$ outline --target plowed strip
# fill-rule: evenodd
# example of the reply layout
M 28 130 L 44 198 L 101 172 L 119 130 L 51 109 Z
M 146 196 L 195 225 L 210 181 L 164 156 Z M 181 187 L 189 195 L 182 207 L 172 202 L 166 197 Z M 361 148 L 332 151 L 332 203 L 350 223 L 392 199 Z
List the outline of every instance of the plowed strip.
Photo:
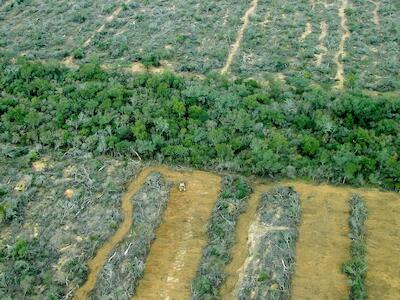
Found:
M 296 248 L 296 264 L 292 288 L 292 299 L 345 299 L 348 294 L 347 280 L 341 269 L 343 263 L 349 259 L 350 251 L 350 244 L 348 222 L 348 200 L 352 191 L 345 189 L 332 187 L 325 185 L 316 186 L 309 184 L 295 183 L 291 185 L 300 195 L 302 210 L 302 220 L 299 229 L 299 236 Z
M 164 175 L 167 180 L 175 182 L 185 181 L 187 185 L 187 192 L 179 192 L 176 187 L 171 191 L 163 222 L 156 233 L 156 239 L 152 245 L 146 263 L 144 277 L 139 283 L 134 299 L 190 299 L 191 283 L 194 277 L 202 254 L 202 250 L 207 241 L 206 228 L 214 205 L 220 191 L 221 180 L 219 176 L 209 173 L 197 171 L 191 172 L 178 172 L 163 168 L 158 170 Z
M 228 55 L 227 61 L 226 61 L 225 65 L 221 71 L 221 74 L 224 74 L 228 72 L 231 65 L 240 47 L 241 42 L 245 31 L 248 26 L 250 16 L 254 13 L 256 9 L 258 4 L 258 0 L 253 0 L 249 9 L 248 9 L 243 17 L 243 24 L 239 31 L 237 35 L 237 38 L 235 42 L 231 47 L 231 49 Z
M 362 193 L 367 203 L 368 213 L 368 217 L 366 222 L 367 244 L 367 255 L 368 267 L 366 284 L 368 294 L 370 299 L 398 300 L 400 296 L 400 261 L 399 257 L 400 253 L 400 195 L 395 193 L 371 192 Z

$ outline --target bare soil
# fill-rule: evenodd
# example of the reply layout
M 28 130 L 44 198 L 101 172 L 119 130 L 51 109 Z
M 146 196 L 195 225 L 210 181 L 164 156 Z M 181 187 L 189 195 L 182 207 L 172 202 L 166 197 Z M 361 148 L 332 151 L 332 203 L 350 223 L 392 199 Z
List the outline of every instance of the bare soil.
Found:
M 164 167 L 156 168 L 168 181 L 172 181 L 175 185 L 170 194 L 163 222 L 156 232 L 156 239 L 151 247 L 150 253 L 147 259 L 143 278 L 139 283 L 136 294 L 132 299 L 190 299 L 191 283 L 194 277 L 202 254 L 202 250 L 208 240 L 206 231 L 210 216 L 221 187 L 221 178 L 215 174 L 198 171 L 186 172 L 174 171 Z M 177 185 L 182 181 L 186 183 L 186 192 L 180 192 Z
M 320 24 L 321 33 L 319 37 L 319 42 L 318 49 L 322 52 L 318 54 L 316 54 L 316 65 L 319 66 L 320 66 L 323 60 L 323 58 L 326 54 L 328 51 L 327 47 L 325 45 L 325 40 L 327 35 L 328 29 L 328 24 L 324 21 L 323 20 Z
M 400 193 L 393 193 L 373 191 L 366 191 L 362 194 L 366 201 L 368 210 L 368 217 L 366 222 L 367 254 L 368 268 L 366 281 L 367 291 L 370 299 L 383 299 L 392 300 L 399 299 L 400 291 L 400 261 L 399 257 L 400 251 Z
M 350 243 L 348 223 L 349 213 L 348 201 L 352 192 L 347 189 L 337 188 L 326 185 L 317 185 L 293 182 L 291 184 L 300 195 L 302 211 L 302 220 L 299 229 L 299 236 L 296 248 L 296 263 L 292 286 L 292 299 L 345 299 L 348 294 L 347 280 L 341 269 L 343 263 L 349 259 L 350 253 Z

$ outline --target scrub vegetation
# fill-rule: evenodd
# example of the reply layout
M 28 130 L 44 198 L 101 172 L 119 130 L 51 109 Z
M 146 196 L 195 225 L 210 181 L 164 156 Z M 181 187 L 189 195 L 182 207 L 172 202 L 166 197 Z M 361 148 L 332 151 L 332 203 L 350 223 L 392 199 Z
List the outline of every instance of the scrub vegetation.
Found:
M 279 187 L 273 191 L 264 195 L 261 200 L 258 210 L 258 218 L 254 221 L 249 230 L 249 239 L 250 251 L 249 256 L 245 264 L 242 278 L 239 283 L 238 299 L 288 299 L 290 295 L 291 277 L 294 271 L 295 253 L 295 247 L 298 234 L 298 226 L 300 222 L 300 204 L 298 195 L 293 189 L 289 188 Z
M 368 267 L 366 259 L 366 235 L 365 224 L 368 214 L 364 199 L 358 195 L 353 195 L 350 201 L 350 217 L 349 222 L 350 230 L 350 234 L 352 242 L 351 247 L 351 260 L 347 262 L 343 265 L 343 270 L 349 278 L 350 288 L 349 300 L 357 299 L 358 300 L 367 299 L 367 293 L 365 285 L 366 272 Z
M 63 150 L 76 149 L 96 155 L 105 154 L 120 155 L 213 169 L 272 177 L 304 177 L 338 183 L 349 183 L 358 185 L 371 184 L 398 190 L 400 186 L 400 140 L 399 135 L 400 99 L 394 96 L 370 96 L 358 90 L 338 92 L 315 87 L 305 77 L 299 77 L 290 85 L 283 85 L 271 79 L 265 86 L 253 80 L 238 79 L 232 82 L 222 76 L 215 75 L 202 79 L 181 77 L 171 73 L 130 75 L 103 71 L 97 63 L 83 64 L 77 70 L 70 70 L 55 63 L 45 64 L 18 59 L 15 63 L 3 56 L 0 65 L 2 95 L 0 105 L 0 141 L 24 146 L 37 144 L 47 149 Z
M 131 232 L 118 247 L 114 249 L 98 278 L 95 289 L 92 295 L 93 299 L 100 299 L 104 298 L 111 299 L 131 299 L 134 293 L 138 281 L 143 275 L 147 255 L 150 249 L 151 242 L 155 239 L 155 230 L 160 225 L 168 200 L 169 186 L 160 174 L 155 173 L 150 175 L 146 182 L 137 194 L 132 198 L 133 206 L 133 222 Z
M 138 172 L 141 165 L 136 161 L 100 156 L 95 157 L 74 149 L 65 153 L 47 152 L 42 149 L 33 147 L 17 147 L 10 145 L 1 144 L 0 151 L 0 204 L 1 208 L 0 227 L 0 299 L 30 299 L 34 298 L 57 299 L 69 298 L 74 290 L 86 280 L 88 270 L 86 264 L 96 251 L 117 229 L 121 220 L 121 197 L 127 178 L 131 178 Z

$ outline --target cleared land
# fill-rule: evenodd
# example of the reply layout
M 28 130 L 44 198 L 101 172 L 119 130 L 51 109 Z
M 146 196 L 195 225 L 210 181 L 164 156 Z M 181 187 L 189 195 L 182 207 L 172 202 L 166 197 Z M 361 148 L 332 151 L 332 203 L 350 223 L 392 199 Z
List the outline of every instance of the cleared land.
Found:
M 163 221 L 156 233 L 156 239 L 152 245 L 151 250 L 146 262 L 144 276 L 140 282 L 134 299 L 186 299 L 190 297 L 190 288 L 191 280 L 195 275 L 201 256 L 201 251 L 206 243 L 207 237 L 205 229 L 211 215 L 212 210 L 220 190 L 220 177 L 211 173 L 197 171 L 189 172 L 179 172 L 164 168 L 156 168 L 168 180 L 176 184 L 171 191 Z M 180 192 L 177 187 L 179 182 L 186 182 L 186 192 Z
M 400 248 L 400 223 L 399 219 L 400 213 L 400 194 L 394 193 L 371 191 L 364 191 L 364 195 L 368 209 L 368 217 L 366 222 L 367 240 L 367 255 L 368 267 L 366 284 L 368 294 L 370 299 L 398 299 L 400 292 L 400 262 L 399 258 Z

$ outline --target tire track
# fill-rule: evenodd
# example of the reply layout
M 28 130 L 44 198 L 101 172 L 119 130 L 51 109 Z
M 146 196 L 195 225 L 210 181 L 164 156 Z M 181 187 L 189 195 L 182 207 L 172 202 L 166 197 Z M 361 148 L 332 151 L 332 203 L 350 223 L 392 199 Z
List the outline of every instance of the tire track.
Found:
M 221 74 L 225 74 L 228 72 L 233 61 L 236 56 L 241 44 L 244 34 L 244 33 L 248 26 L 250 16 L 253 15 L 256 10 L 258 4 L 258 0 L 253 0 L 251 4 L 249 9 L 246 12 L 242 19 L 243 20 L 243 24 L 238 32 L 237 37 L 235 42 L 231 47 L 231 49 L 228 55 L 227 61 L 221 71 Z
M 82 48 L 86 48 L 89 46 L 96 34 L 100 33 L 104 30 L 105 26 L 111 22 L 119 15 L 122 10 L 122 6 L 120 6 L 115 10 L 114 9 L 113 13 L 105 18 L 105 22 L 91 34 L 91 36 L 82 44 Z M 76 67 L 76 65 L 72 56 L 70 55 L 62 62 L 68 67 Z M 127 5 L 132 0 L 125 0 L 123 3 Z
M 322 52 L 320 53 L 315 55 L 316 59 L 316 65 L 319 66 L 322 64 L 323 58 L 327 53 L 328 51 L 327 47 L 325 45 L 325 40 L 327 35 L 328 29 L 328 24 L 324 21 L 323 20 L 320 24 L 321 33 L 319 37 L 319 42 L 318 49 Z
M 375 7 L 373 11 L 373 16 L 374 22 L 377 27 L 380 27 L 380 19 L 379 14 L 380 4 L 379 0 L 369 0 L 369 2 L 373 4 Z
M 343 60 L 346 54 L 345 50 L 345 46 L 346 40 L 350 37 L 350 33 L 348 29 L 347 24 L 346 10 L 348 7 L 348 0 L 342 0 L 342 4 L 339 9 L 338 14 L 340 18 L 341 22 L 340 21 L 342 31 L 342 35 L 341 40 L 339 45 L 339 49 L 336 54 L 334 59 L 337 66 L 337 72 L 335 78 L 336 83 L 335 88 L 339 89 L 343 89 L 344 87 L 345 74 L 344 69 Z

